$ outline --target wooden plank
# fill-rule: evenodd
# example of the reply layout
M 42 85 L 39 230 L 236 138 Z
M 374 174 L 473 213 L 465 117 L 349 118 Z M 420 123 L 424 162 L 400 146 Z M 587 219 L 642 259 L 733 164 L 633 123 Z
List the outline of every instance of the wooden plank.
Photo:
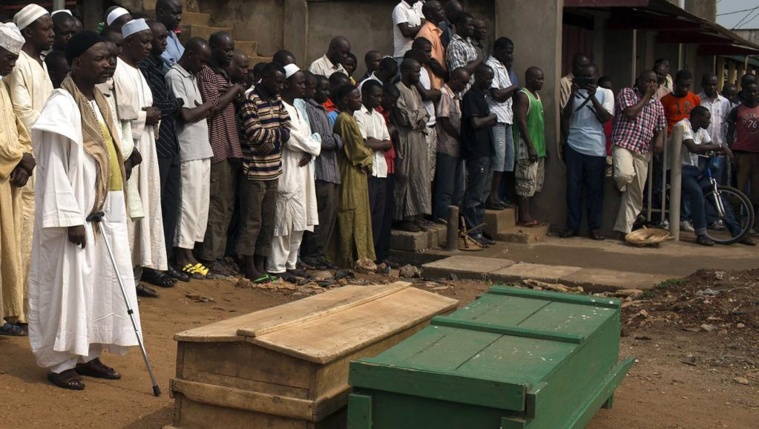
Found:
M 372 301 L 371 305 L 353 306 L 342 311 L 323 315 L 319 318 L 298 324 L 297 329 L 276 330 L 265 335 L 247 339 L 252 343 L 301 359 L 320 364 L 327 363 L 347 354 L 417 325 L 425 323 L 433 316 L 454 310 L 458 301 L 413 288 L 408 288 Z
M 580 429 L 585 427 L 601 407 L 610 400 L 616 389 L 621 383 L 635 362 L 635 357 L 629 357 L 618 364 L 613 368 L 603 382 L 598 385 L 596 390 L 588 396 L 588 400 L 582 407 L 578 408 L 574 416 L 568 422 L 567 429 Z
M 573 295 L 556 292 L 539 291 L 500 286 L 494 286 L 487 292 L 490 294 L 525 297 L 535 299 L 543 299 L 554 302 L 559 302 L 583 305 L 611 308 L 621 308 L 621 304 L 620 300 L 608 298 L 593 297 L 577 295 Z
M 207 342 L 232 341 L 242 341 L 241 336 L 255 337 L 297 325 L 376 300 L 409 288 L 412 284 L 405 282 L 396 282 L 388 285 L 368 286 L 358 286 L 350 285 L 317 295 L 279 306 L 232 318 L 176 334 L 174 338 L 177 341 Z
M 485 294 L 478 299 L 461 308 L 449 316 L 451 318 L 493 323 L 503 326 L 517 326 L 524 320 L 552 302 L 546 300 L 524 297 L 514 297 L 491 294 Z
M 285 396 L 293 398 L 309 400 L 310 388 L 301 388 L 262 381 L 252 380 L 235 375 L 227 375 L 190 369 L 185 369 L 181 380 L 237 389 L 264 393 L 279 396 Z
M 619 310 L 601 307 L 591 307 L 559 302 L 553 302 L 520 324 L 521 328 L 554 333 L 558 335 L 571 335 L 585 338 L 597 332 L 598 328 L 608 320 L 619 316 Z
M 485 383 L 481 380 L 444 373 L 399 368 L 365 362 L 358 362 L 351 366 L 351 380 L 360 380 L 362 386 L 366 386 L 374 390 L 397 393 L 419 397 L 506 410 L 520 411 L 524 410 L 526 389 L 524 386 L 511 384 L 506 382 L 489 380 Z
M 176 394 L 180 393 L 190 400 L 220 407 L 237 409 L 304 420 L 313 420 L 314 410 L 314 402 L 305 400 L 266 394 L 181 380 L 173 380 L 172 389 Z
M 584 341 L 584 337 L 580 335 L 551 332 L 519 327 L 500 326 L 496 324 L 450 318 L 446 316 L 438 316 L 432 319 L 431 324 L 437 326 L 443 326 L 471 331 L 486 332 L 495 334 L 526 338 L 545 340 L 575 344 L 579 344 Z
M 243 410 L 217 406 L 191 400 L 178 393 L 175 409 L 173 427 L 177 429 L 216 429 L 220 428 L 231 429 L 270 428 L 285 429 L 309 429 L 309 422 L 305 420 L 295 419 Z
M 355 394 L 351 394 L 349 398 L 348 415 L 348 429 L 372 429 L 372 398 L 369 396 Z

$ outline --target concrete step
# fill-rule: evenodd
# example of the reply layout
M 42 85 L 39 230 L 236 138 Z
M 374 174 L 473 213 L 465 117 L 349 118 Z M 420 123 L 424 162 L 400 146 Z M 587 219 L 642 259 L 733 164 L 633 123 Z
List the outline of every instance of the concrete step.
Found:
M 416 232 L 410 232 L 398 230 L 392 230 L 390 246 L 392 250 L 406 251 L 411 252 L 419 252 L 441 246 L 445 244 L 447 232 L 446 226 L 442 225 L 435 225 L 426 231 Z M 251 65 L 255 64 L 251 60 Z
M 211 17 L 210 13 L 194 12 L 189 12 L 185 11 L 182 15 L 181 25 L 186 26 L 194 25 L 205 26 L 212 26 Z
M 638 289 L 643 290 L 652 288 L 656 285 L 673 277 L 663 275 L 568 266 L 521 263 L 506 259 L 471 256 L 453 256 L 422 265 L 422 277 L 432 279 L 449 279 L 452 274 L 461 279 L 468 279 L 497 282 L 507 284 L 529 279 L 552 284 L 562 284 L 568 286 L 582 286 L 586 292 L 605 292 L 623 289 Z
M 251 56 L 256 57 L 258 56 L 258 42 L 254 41 L 249 41 L 235 40 L 235 48 L 244 52 Z
M 548 224 L 535 227 L 531 227 L 515 226 L 499 232 L 495 237 L 495 241 L 501 241 L 525 244 L 533 243 L 545 241 L 550 227 L 549 223 Z
M 508 230 L 516 226 L 517 218 L 517 214 L 516 209 L 510 208 L 503 210 L 485 210 L 484 223 L 485 223 L 484 232 L 493 237 L 497 237 L 499 233 L 504 233 Z

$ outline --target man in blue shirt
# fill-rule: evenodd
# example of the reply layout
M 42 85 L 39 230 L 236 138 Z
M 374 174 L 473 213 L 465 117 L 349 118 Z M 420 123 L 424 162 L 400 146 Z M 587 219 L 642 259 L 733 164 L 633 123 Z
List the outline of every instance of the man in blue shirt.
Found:
M 156 19 L 163 24 L 168 29 L 167 45 L 165 50 L 161 57 L 168 68 L 172 67 L 181 57 L 184 52 L 184 48 L 179 41 L 175 31 L 178 27 L 182 19 L 183 7 L 181 0 L 158 0 L 156 3 Z
M 569 99 L 562 111 L 562 121 L 568 125 L 567 145 L 564 149 L 564 158 L 567 169 L 567 229 L 561 235 L 562 239 L 578 235 L 582 218 L 583 188 L 586 195 L 587 219 L 591 237 L 597 241 L 605 238 L 601 229 L 603 202 L 603 186 L 606 167 L 606 139 L 603 125 L 613 117 L 614 105 L 613 93 L 596 85 L 596 65 L 591 64 L 582 68 L 581 73 L 573 78 Z

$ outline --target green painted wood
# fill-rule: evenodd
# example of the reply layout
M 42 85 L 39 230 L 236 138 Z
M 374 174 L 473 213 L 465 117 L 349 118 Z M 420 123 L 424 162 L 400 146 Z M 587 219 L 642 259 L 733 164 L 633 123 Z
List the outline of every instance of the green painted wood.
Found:
M 494 286 L 487 293 L 491 294 L 515 297 L 530 297 L 534 299 L 540 298 L 555 302 L 562 302 L 583 305 L 621 309 L 621 301 L 616 299 L 592 297 L 581 295 L 573 295 L 556 292 L 538 291 L 527 289 L 523 289 L 501 286 Z
M 449 316 L 454 319 L 461 319 L 496 324 L 506 326 L 517 326 L 523 321 L 552 302 L 546 300 L 522 297 L 512 297 L 490 294 L 484 294 L 483 296 Z
M 598 331 L 599 327 L 609 319 L 618 314 L 619 310 L 589 306 L 579 306 L 575 304 L 553 302 L 521 323 L 520 328 L 531 330 L 537 330 L 559 334 L 579 336 L 585 338 Z
M 578 408 L 577 412 L 574 417 L 566 427 L 569 429 L 581 429 L 585 427 L 600 408 L 605 403 L 611 398 L 615 390 L 621 383 L 635 362 L 635 357 L 630 357 L 617 364 L 607 376 L 589 396 L 589 398 L 584 407 Z
M 512 418 L 504 417 L 501 421 L 500 429 L 525 429 L 528 422 L 524 419 L 518 418 Z
M 526 388 L 522 385 L 512 383 L 505 381 L 482 380 L 444 373 L 406 369 L 363 362 L 352 362 L 350 368 L 350 376 L 351 384 L 356 387 L 364 386 L 376 390 L 464 404 L 519 411 L 524 409 Z
M 372 397 L 370 396 L 354 394 L 350 394 L 347 418 L 348 429 L 372 429 Z
M 549 332 L 535 329 L 504 326 L 491 323 L 451 318 L 446 316 L 436 316 L 429 322 L 433 325 L 464 329 L 472 331 L 486 332 L 495 334 L 526 338 L 545 340 L 575 344 L 581 344 L 584 340 L 583 336 L 578 335 Z M 538 314 L 542 314 L 544 310 L 540 309 Z

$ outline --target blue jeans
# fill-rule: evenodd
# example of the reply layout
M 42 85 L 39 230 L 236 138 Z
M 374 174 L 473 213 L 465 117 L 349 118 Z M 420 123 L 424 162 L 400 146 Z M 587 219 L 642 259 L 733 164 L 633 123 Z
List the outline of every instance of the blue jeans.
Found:
M 463 159 L 453 157 L 439 151 L 436 156 L 435 192 L 433 210 L 433 220 L 443 219 L 447 221 L 448 213 L 448 207 L 452 205 L 456 206 L 460 205 L 464 195 L 464 170 L 465 168 Z
M 567 228 L 572 230 L 579 231 L 582 219 L 583 190 L 585 193 L 588 227 L 592 230 L 601 229 L 602 225 L 603 205 L 603 191 L 606 166 L 606 156 L 593 156 L 581 154 L 566 144 L 564 152 L 565 163 L 567 168 L 567 189 L 566 193 L 567 207 Z
M 693 226 L 697 235 L 702 235 L 706 233 L 707 227 L 705 203 L 702 186 L 699 182 L 698 177 L 700 174 L 700 168 L 693 166 L 682 166 L 682 191 L 683 197 L 687 195 L 690 208 L 689 213 L 692 220 Z M 682 197 L 681 206 L 686 205 L 686 200 Z
M 494 154 L 492 164 L 492 170 L 496 172 L 513 172 L 515 164 L 515 151 L 513 137 L 512 124 L 499 123 L 491 129 L 494 147 Z
M 467 176 L 468 175 L 464 201 L 464 215 L 467 226 L 467 228 L 471 228 L 482 223 L 484 219 L 485 209 L 485 203 L 489 194 L 492 177 L 491 166 L 491 157 L 486 157 L 482 158 L 466 159 Z M 474 235 L 478 235 L 482 232 L 477 231 Z

